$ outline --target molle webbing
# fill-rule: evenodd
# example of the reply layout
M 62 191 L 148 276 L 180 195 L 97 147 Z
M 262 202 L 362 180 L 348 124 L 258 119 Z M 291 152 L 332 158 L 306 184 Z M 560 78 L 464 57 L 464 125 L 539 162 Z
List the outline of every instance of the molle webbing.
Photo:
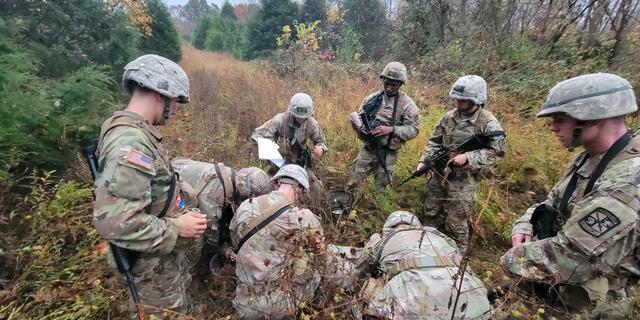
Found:
M 260 215 L 256 216 L 253 220 L 238 231 L 240 240 L 236 249 L 236 253 L 240 250 L 243 244 L 253 235 L 259 231 L 285 211 L 288 210 L 291 205 L 290 201 L 285 198 L 281 198 L 278 202 L 270 203 L 268 199 L 269 195 L 267 194 L 255 198 L 249 201 L 257 201 L 260 209 Z
M 418 257 L 405 259 L 395 262 L 389 269 L 387 273 L 389 279 L 402 272 L 413 269 L 431 267 L 459 267 L 459 261 L 448 256 L 424 256 Z

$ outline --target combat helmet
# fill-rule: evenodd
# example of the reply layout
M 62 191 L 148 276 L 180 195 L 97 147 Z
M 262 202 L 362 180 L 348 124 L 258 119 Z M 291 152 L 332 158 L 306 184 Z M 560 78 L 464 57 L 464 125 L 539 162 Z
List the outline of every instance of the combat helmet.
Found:
M 486 82 L 482 77 L 475 75 L 466 75 L 457 79 L 452 88 L 449 94 L 450 98 L 461 100 L 469 100 L 473 102 L 477 105 L 485 105 L 487 98 L 487 86 Z
M 236 189 L 240 197 L 245 198 L 265 194 L 269 191 L 270 187 L 269 178 L 266 172 L 256 167 L 250 167 L 248 168 L 244 168 L 238 171 L 236 177 Z
M 151 54 L 146 54 L 135 59 L 127 64 L 124 68 L 124 73 L 122 79 L 123 86 L 130 92 L 132 91 L 131 83 L 135 83 L 144 88 L 155 91 L 168 98 L 176 98 L 179 103 L 189 103 L 189 81 L 187 75 L 179 65 L 172 61 L 159 55 Z
M 383 231 L 387 232 L 388 231 L 398 226 L 403 224 L 418 228 L 421 228 L 422 226 L 421 222 L 418 219 L 413 213 L 406 211 L 395 211 L 389 215 L 383 227 Z
M 296 117 L 299 118 L 305 119 L 313 115 L 313 103 L 312 99 L 308 94 L 304 93 L 296 93 L 291 97 L 288 107 L 288 111 Z
M 280 168 L 278 172 L 272 177 L 270 181 L 273 182 L 280 180 L 280 182 L 291 184 L 295 183 L 300 184 L 303 188 L 305 193 L 309 191 L 309 185 L 308 176 L 306 170 L 298 165 L 293 164 L 289 164 Z
M 597 120 L 622 116 L 635 112 L 637 108 L 634 92 L 630 83 L 622 77 L 608 73 L 594 73 L 574 77 L 556 84 L 549 92 L 537 117 L 547 117 L 557 113 L 563 113 L 579 121 Z
M 403 63 L 397 62 L 390 62 L 384 67 L 383 71 L 378 75 L 382 78 L 386 78 L 402 82 L 404 84 L 408 79 L 407 73 L 407 69 Z

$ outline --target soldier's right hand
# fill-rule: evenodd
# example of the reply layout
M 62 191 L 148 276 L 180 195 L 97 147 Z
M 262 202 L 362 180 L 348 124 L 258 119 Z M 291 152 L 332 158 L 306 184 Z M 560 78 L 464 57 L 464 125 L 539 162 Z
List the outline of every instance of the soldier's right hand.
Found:
M 203 234 L 206 228 L 206 216 L 198 212 L 188 211 L 177 218 L 180 223 L 179 236 L 185 238 L 196 238 Z
M 419 162 L 416 168 L 416 171 L 420 171 L 426 167 L 426 166 L 423 162 Z
M 511 236 L 512 243 L 513 248 L 514 247 L 520 244 L 533 241 L 532 240 L 532 236 L 527 234 L 518 233 Z

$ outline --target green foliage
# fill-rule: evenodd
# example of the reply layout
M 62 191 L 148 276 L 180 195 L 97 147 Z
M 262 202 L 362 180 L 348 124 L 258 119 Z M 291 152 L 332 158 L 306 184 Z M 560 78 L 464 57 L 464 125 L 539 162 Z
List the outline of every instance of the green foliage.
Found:
M 208 4 L 206 0 L 189 0 L 182 8 L 180 15 L 183 18 L 188 21 L 194 22 L 199 21 L 204 17 L 208 16 L 209 14 L 213 13 L 213 8 Z
M 387 24 L 385 9 L 380 0 L 345 0 L 343 5 L 346 12 L 344 20 L 361 38 L 361 42 L 363 46 L 365 56 L 374 59 L 381 58 L 385 52 L 387 37 L 387 32 L 386 28 Z
M 360 40 L 361 38 L 353 29 L 349 24 L 345 22 L 341 25 L 340 29 L 341 37 L 339 38 L 339 42 L 338 47 L 336 51 L 338 59 L 344 62 L 358 62 L 363 52 L 363 48 L 362 44 Z
M 139 47 L 141 52 L 146 53 L 154 53 L 162 56 L 174 61 L 180 61 L 182 55 L 179 37 L 168 10 L 161 0 L 147 0 L 144 5 L 152 19 L 151 28 L 152 35 L 142 37 Z
M 230 53 L 239 58 L 242 56 L 245 46 L 243 26 L 239 24 L 235 21 L 221 14 L 215 14 L 210 19 L 210 24 L 208 29 L 204 46 L 205 49 L 215 51 L 225 51 Z
M 225 1 L 220 11 L 220 15 L 224 17 L 234 21 L 238 19 L 237 18 L 235 14 L 233 6 L 227 1 Z
M 310 22 L 318 21 L 325 22 L 327 19 L 326 9 L 327 7 L 326 0 L 306 0 L 301 7 L 299 15 L 299 21 L 312 23 Z
M 293 21 L 297 14 L 298 8 L 297 4 L 289 0 L 263 0 L 260 8 L 249 20 L 247 26 L 247 44 L 246 58 L 250 58 L 264 57 L 272 53 L 276 48 L 276 38 L 280 35 L 283 26 L 292 24 Z
M 197 23 L 193 33 L 191 43 L 192 41 L 193 46 L 199 49 L 204 49 L 205 43 L 207 36 L 207 34 L 211 26 L 212 20 L 212 16 L 204 16 L 199 19 Z

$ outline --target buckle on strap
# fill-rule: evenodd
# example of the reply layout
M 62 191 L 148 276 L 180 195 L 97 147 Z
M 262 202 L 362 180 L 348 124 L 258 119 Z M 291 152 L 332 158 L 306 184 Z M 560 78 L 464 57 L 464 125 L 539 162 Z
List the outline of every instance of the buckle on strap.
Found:
M 457 267 L 459 264 L 459 259 L 454 259 L 448 256 L 421 256 L 423 257 L 410 258 L 402 260 L 396 262 L 389 268 L 388 273 L 390 279 L 401 272 L 413 269 L 429 267 Z

